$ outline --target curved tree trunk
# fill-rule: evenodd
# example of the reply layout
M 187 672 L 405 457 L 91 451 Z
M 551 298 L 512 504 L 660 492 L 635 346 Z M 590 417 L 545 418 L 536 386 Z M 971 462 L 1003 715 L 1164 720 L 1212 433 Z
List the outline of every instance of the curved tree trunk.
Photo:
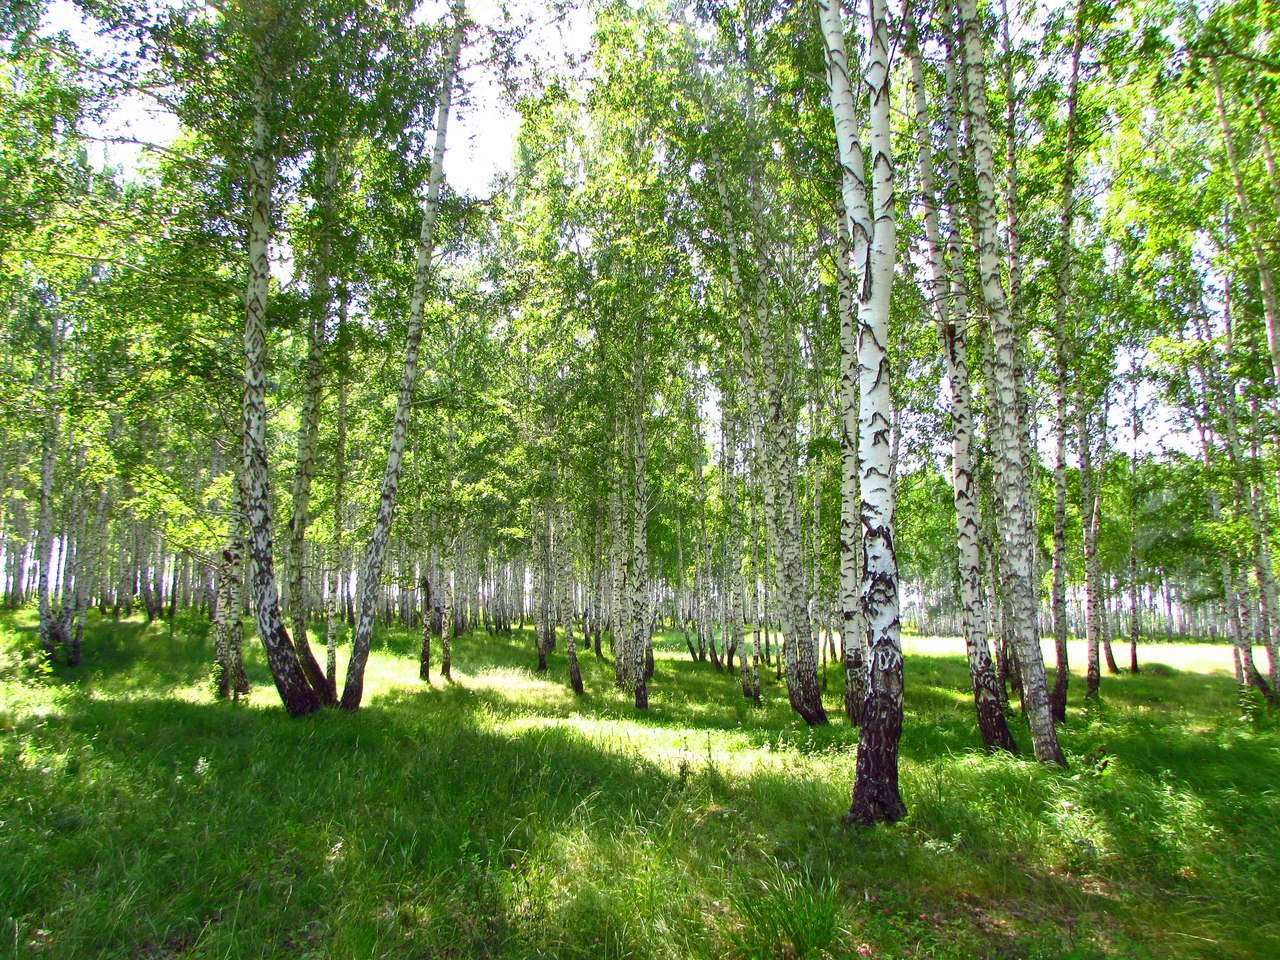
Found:
M 248 275 L 245 299 L 243 425 L 243 480 L 248 528 L 248 546 L 254 586 L 254 605 L 259 631 L 278 692 L 287 711 L 294 716 L 313 713 L 321 703 L 300 668 L 295 648 L 283 623 L 275 577 L 268 484 L 265 390 L 266 310 L 269 281 L 268 248 L 271 222 L 270 205 L 275 169 L 268 142 L 269 95 L 266 56 L 260 51 L 262 64 L 255 76 L 251 193 L 251 214 L 248 241 Z
M 436 133 L 418 242 L 404 358 L 398 390 L 392 432 L 376 516 L 361 574 L 360 606 L 346 682 L 340 704 L 346 710 L 358 709 L 362 698 L 365 666 L 370 652 L 376 600 L 386 545 L 390 532 L 405 445 L 417 372 L 425 304 L 434 248 L 434 237 L 439 214 L 446 137 L 454 86 L 465 27 L 465 0 L 455 0 L 453 7 L 454 27 L 449 40 L 436 115 Z
M 289 521 L 289 572 L 288 597 L 295 643 L 301 665 L 308 681 L 321 699 L 332 705 L 327 678 L 313 654 L 307 635 L 306 611 L 306 538 L 320 424 L 324 329 L 332 304 L 332 284 L 328 233 L 329 223 L 322 224 L 312 269 L 312 293 L 308 321 L 308 350 L 305 368 L 303 399 L 297 442 L 297 453 L 292 492 L 292 515 Z M 337 187 L 336 155 L 330 150 L 326 157 L 323 153 L 316 161 L 323 166 L 323 187 L 318 203 L 322 211 L 327 211 Z

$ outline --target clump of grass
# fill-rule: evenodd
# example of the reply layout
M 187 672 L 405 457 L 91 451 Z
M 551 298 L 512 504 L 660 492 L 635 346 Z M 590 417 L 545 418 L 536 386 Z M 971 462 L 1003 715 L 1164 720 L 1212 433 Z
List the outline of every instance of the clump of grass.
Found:
M 734 938 L 744 957 L 759 960 L 786 956 L 802 960 L 818 956 L 833 943 L 839 933 L 836 883 L 831 877 L 815 878 L 792 862 L 775 862 L 764 878 L 736 892 L 733 901 L 742 922 L 742 930 Z

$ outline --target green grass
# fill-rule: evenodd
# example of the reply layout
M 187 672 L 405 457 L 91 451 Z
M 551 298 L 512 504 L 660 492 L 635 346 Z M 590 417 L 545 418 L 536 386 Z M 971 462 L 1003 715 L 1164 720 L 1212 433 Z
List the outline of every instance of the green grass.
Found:
M 638 714 L 612 686 L 612 663 L 582 657 L 588 695 L 572 696 L 561 650 L 545 675 L 534 674 L 530 639 L 465 638 L 454 645 L 455 684 L 417 682 L 414 636 L 385 631 L 370 662 L 364 709 L 291 720 L 282 712 L 256 645 L 249 657 L 255 693 L 243 704 L 213 703 L 206 685 L 213 644 L 205 623 L 91 622 L 82 668 L 38 676 L 29 612 L 0 618 L 0 957 L 242 958 L 519 957 L 1269 958 L 1280 954 L 1274 895 L 1280 886 L 1280 736 L 1265 716 L 1243 723 L 1230 676 L 1185 668 L 1179 646 L 1158 648 L 1165 664 L 1136 677 L 1104 677 L 1104 703 L 1087 716 L 1075 706 L 1061 736 L 1072 766 L 1065 772 L 978 751 L 964 661 L 955 642 L 909 641 L 902 783 L 910 815 L 902 824 L 857 831 L 841 825 L 853 780 L 856 734 L 840 723 L 811 731 L 791 715 L 780 687 L 769 680 L 764 709 L 750 708 L 728 677 L 689 660 L 678 637 L 661 642 L 649 712 Z M 842 697 L 835 668 L 826 699 L 834 718 Z

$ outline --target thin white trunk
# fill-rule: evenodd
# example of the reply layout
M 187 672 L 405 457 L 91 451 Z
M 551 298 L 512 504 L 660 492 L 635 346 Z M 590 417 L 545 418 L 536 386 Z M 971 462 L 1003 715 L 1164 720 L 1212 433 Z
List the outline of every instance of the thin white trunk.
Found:
M 296 651 L 282 620 L 273 558 L 266 439 L 266 306 L 270 279 L 268 253 L 271 225 L 271 196 L 275 172 L 268 131 L 271 94 L 265 53 L 259 49 L 261 63 L 254 76 L 250 193 L 250 213 L 244 335 L 244 389 L 242 402 L 243 456 L 242 474 L 249 534 L 248 539 L 258 628 L 276 686 L 286 710 L 294 716 L 315 712 L 321 703 L 300 669 Z
M 925 96 L 924 73 L 916 39 L 915 22 L 907 22 L 907 52 L 911 62 L 916 116 L 917 160 L 925 212 L 926 242 L 929 264 L 928 290 L 943 354 L 945 372 L 950 388 L 953 452 L 952 473 L 962 619 L 978 723 L 985 747 L 1016 752 L 1016 745 L 1010 733 L 1002 711 L 989 644 L 982 592 L 980 537 L 981 522 L 974 480 L 973 423 L 966 336 L 967 294 L 961 283 L 953 284 L 946 262 L 939 217 L 930 122 Z M 958 184 L 948 183 L 948 193 L 955 194 Z M 963 281 L 963 269 L 956 271 L 956 280 Z M 958 243 L 951 250 L 952 256 L 959 257 Z M 953 225 L 957 219 L 956 210 L 951 210 Z
M 1240 165 L 1233 131 L 1229 120 L 1219 65 L 1216 59 L 1211 61 L 1216 108 L 1234 188 L 1241 215 L 1240 219 L 1257 269 L 1267 335 L 1269 354 L 1275 384 L 1280 386 L 1280 296 L 1277 292 L 1275 279 L 1271 269 L 1271 261 L 1263 247 Z
M 346 710 L 358 709 L 362 698 L 364 673 L 371 645 L 375 605 L 386 545 L 390 532 L 405 445 L 417 372 L 425 304 L 431 272 L 435 233 L 439 214 L 446 137 L 454 86 L 465 27 L 465 0 L 455 0 L 452 11 L 454 25 L 448 44 L 436 115 L 436 133 L 417 249 L 404 358 L 398 390 L 392 432 L 376 516 L 363 567 L 359 612 L 341 705 Z
M 959 0 L 970 139 L 977 187 L 974 208 L 977 231 L 978 273 L 990 320 L 994 377 L 988 388 L 993 416 L 994 475 L 1001 541 L 999 556 L 1003 589 L 1023 690 L 1023 701 L 1029 721 L 1037 760 L 1066 764 L 1052 721 L 1043 660 L 1038 640 L 1036 616 L 1037 597 L 1030 562 L 1032 537 L 1030 499 L 1023 443 L 1026 426 L 1019 415 L 1016 334 L 1001 275 L 998 245 L 994 154 L 987 102 L 985 58 L 977 0 Z

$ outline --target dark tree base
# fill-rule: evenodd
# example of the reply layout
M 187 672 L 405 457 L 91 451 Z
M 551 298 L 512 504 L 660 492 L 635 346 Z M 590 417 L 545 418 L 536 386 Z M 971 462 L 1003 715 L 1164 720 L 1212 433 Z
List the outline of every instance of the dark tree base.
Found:
M 879 822 L 894 822 L 905 817 L 907 810 L 899 792 L 898 757 L 903 715 L 901 701 L 886 693 L 879 695 L 873 693 L 868 696 L 864 705 L 862 735 L 858 746 L 857 761 L 851 808 L 845 819 L 852 824 L 867 825 Z

